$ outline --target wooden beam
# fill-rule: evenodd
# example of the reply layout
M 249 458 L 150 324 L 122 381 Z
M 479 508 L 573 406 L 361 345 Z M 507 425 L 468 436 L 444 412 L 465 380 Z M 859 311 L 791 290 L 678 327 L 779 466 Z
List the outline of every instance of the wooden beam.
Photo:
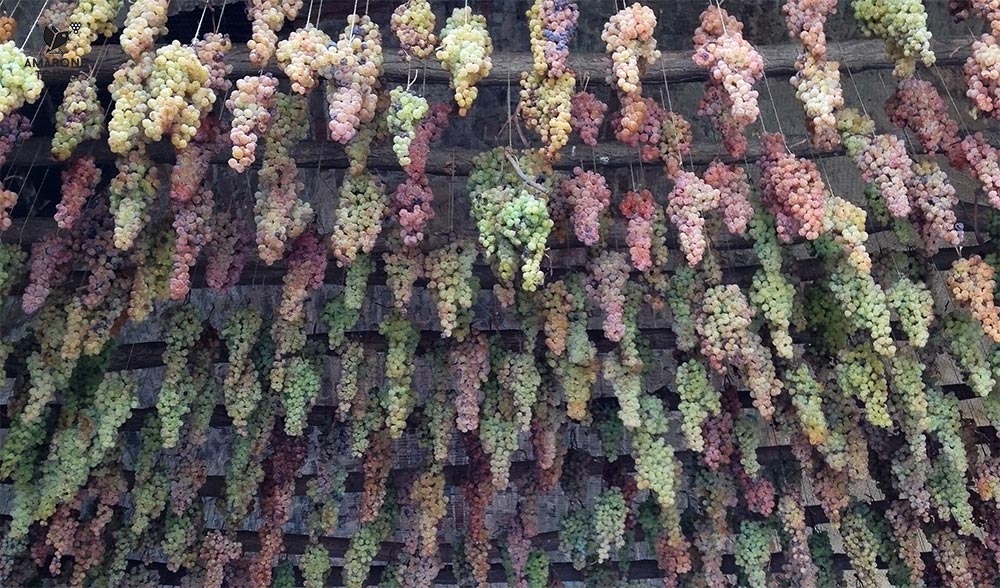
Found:
M 583 144 L 563 148 L 561 160 L 553 166 L 561 170 L 571 170 L 577 166 L 607 168 L 621 168 L 639 164 L 638 151 L 616 142 L 605 142 L 592 148 Z M 342 145 L 334 142 L 319 140 L 305 140 L 292 147 L 291 154 L 300 169 L 318 168 L 325 169 L 346 169 L 349 164 Z M 486 150 L 458 147 L 434 147 L 430 153 L 426 168 L 427 174 L 445 176 L 467 176 L 473 168 L 473 159 Z M 31 138 L 15 149 L 8 159 L 9 164 L 18 167 L 41 167 L 65 164 L 54 159 L 50 153 L 51 139 L 46 137 Z M 734 159 L 719 144 L 695 145 L 691 156 L 684 161 L 695 166 L 705 166 L 718 159 L 731 163 L 753 162 L 760 158 L 762 152 L 758 141 L 752 140 L 746 158 Z M 391 147 L 383 144 L 372 149 L 367 167 L 372 170 L 400 172 L 401 168 Z M 113 164 L 117 157 L 108 147 L 104 140 L 83 143 L 76 153 L 92 155 L 98 164 Z M 791 136 L 788 141 L 793 151 L 802 156 L 831 157 L 843 155 L 843 149 L 822 153 L 813 153 L 806 137 Z M 149 147 L 148 152 L 154 162 L 171 164 L 176 160 L 175 150 L 169 142 L 162 141 Z M 212 162 L 217 165 L 227 165 L 230 155 L 227 149 L 213 155 Z M 259 168 L 264 158 L 259 156 L 252 166 Z M 659 168 L 657 164 L 644 164 L 652 169 Z
M 567 171 L 577 167 L 608 169 L 623 168 L 640 165 L 638 150 L 614 141 L 607 141 L 592 147 L 580 144 L 568 145 L 562 149 L 560 160 L 554 164 L 554 169 Z M 291 147 L 291 154 L 300 169 L 346 169 L 349 165 L 342 144 L 323 140 L 305 140 Z M 473 159 L 486 150 L 463 147 L 435 147 L 430 152 L 426 168 L 427 174 L 441 176 L 467 176 L 473 168 Z M 756 162 L 763 154 L 760 141 L 751 136 L 746 157 L 732 158 L 720 143 L 696 143 L 684 162 L 697 168 L 704 167 L 717 160 L 738 165 Z M 37 137 L 28 140 L 16 147 L 8 158 L 8 164 L 15 167 L 63 166 L 65 162 L 56 161 L 51 154 L 51 138 Z M 790 151 L 801 158 L 818 159 L 844 156 L 846 152 L 843 148 L 822 152 L 813 149 L 807 136 L 802 135 L 789 135 L 786 140 Z M 373 148 L 368 160 L 368 169 L 380 171 L 401 171 L 400 166 L 391 146 L 382 144 Z M 118 157 L 109 149 L 105 140 L 84 142 L 77 150 L 77 154 L 91 154 L 98 164 L 113 164 Z M 148 146 L 148 153 L 154 162 L 172 164 L 176 158 L 175 150 L 168 140 Z M 213 155 L 212 162 L 217 165 L 227 165 L 231 154 L 225 149 Z M 1000 134 L 995 130 L 985 130 L 984 134 L 990 143 L 996 145 L 1000 142 Z M 913 154 L 919 155 L 927 152 L 917 143 L 913 148 Z M 658 163 L 646 163 L 650 170 L 662 168 Z M 263 157 L 258 157 L 253 166 L 258 167 L 263 163 Z
M 122 345 L 112 354 L 110 370 L 140 369 L 162 366 L 163 342 L 144 342 Z M 647 338 L 650 349 L 670 350 L 676 347 L 676 338 L 671 328 L 644 328 L 640 331 Z M 815 259 L 803 259 L 792 262 L 792 273 L 801 280 L 808 282 L 822 277 L 825 271 L 822 264 Z M 749 265 L 724 269 L 723 283 L 744 283 L 751 279 L 759 266 Z M 375 330 L 351 331 L 351 336 L 377 349 L 385 350 L 385 338 Z M 932 258 L 931 263 L 940 270 L 950 266 L 959 255 L 956 250 L 942 250 Z M 603 330 L 592 329 L 587 332 L 601 353 L 606 353 L 616 348 L 616 344 L 604 338 Z M 442 341 L 441 332 L 433 330 L 423 330 L 418 349 L 425 350 L 433 348 Z M 512 345 L 519 345 L 524 334 L 519 329 L 490 331 Z M 23 373 L 25 358 L 9 357 L 4 367 L 9 375 Z M 995 243 L 989 242 L 982 245 L 963 248 L 965 255 L 995 250 Z M 309 335 L 310 340 L 325 342 L 327 336 L 324 332 Z M 566 274 L 567 270 L 560 270 L 551 277 L 559 277 Z M 488 287 L 486 282 L 482 287 Z
M 170 586 L 181 586 L 187 574 L 184 569 L 173 572 L 167 569 L 165 563 L 153 562 L 147 565 L 141 559 L 129 557 L 128 568 L 145 568 L 157 571 L 161 585 Z M 649 580 L 662 578 L 663 574 L 655 560 L 637 559 L 630 560 L 627 577 L 631 580 Z M 564 582 L 583 582 L 584 572 L 576 570 L 569 562 L 555 562 L 550 564 L 549 570 L 550 576 Z M 329 588 L 343 588 L 343 566 L 331 566 L 324 587 Z M 489 582 L 499 584 L 506 584 L 507 580 L 506 570 L 501 562 L 493 561 L 489 571 Z M 458 583 L 452 565 L 445 565 L 435 579 L 434 584 L 453 586 Z M 386 565 L 377 564 L 370 566 L 365 586 L 375 586 L 379 584 L 387 569 Z M 787 559 L 783 552 L 772 553 L 768 566 L 772 572 L 779 572 L 784 569 Z M 722 570 L 725 574 L 734 575 L 738 570 L 734 555 L 725 553 L 722 562 Z M 850 568 L 850 561 L 845 554 L 833 554 L 834 570 L 841 572 Z M 304 586 L 304 580 L 297 566 L 294 571 L 296 587 Z M 288 555 L 298 555 L 302 553 L 289 548 L 284 552 Z M 46 574 L 48 569 L 41 569 L 41 573 Z M 379 559 L 379 561 L 392 561 L 392 559 Z
M 887 57 L 882 41 L 871 39 L 830 42 L 827 59 L 840 62 L 841 70 L 855 73 L 872 70 L 892 69 L 895 63 Z M 118 45 L 95 46 L 91 54 L 78 67 L 46 67 L 39 71 L 46 85 L 65 85 L 71 77 L 92 69 L 99 80 L 110 81 L 114 71 L 129 58 Z M 695 65 L 691 58 L 693 50 L 663 51 L 660 59 L 642 75 L 642 83 L 652 85 L 700 81 L 706 79 L 708 71 Z M 406 61 L 393 51 L 385 51 L 384 56 L 384 78 L 391 83 L 405 83 L 418 73 L 418 83 L 447 84 L 451 79 L 436 59 Z M 492 56 L 493 68 L 490 75 L 480 82 L 479 86 L 506 86 L 510 80 L 519 81 L 521 73 L 532 69 L 532 55 L 525 52 L 495 52 Z M 803 47 L 797 43 L 784 43 L 757 47 L 765 62 L 765 74 L 770 77 L 789 77 L 795 73 L 794 64 Z M 569 56 L 569 67 L 575 71 L 578 79 L 590 78 L 590 84 L 605 84 L 610 69 L 608 57 L 603 53 L 588 53 L 572 52 Z M 971 40 L 965 36 L 946 39 L 934 39 L 930 47 L 937 54 L 937 66 L 961 65 L 969 55 Z M 233 67 L 229 77 L 234 79 L 259 74 L 262 70 L 250 62 L 248 48 L 238 43 L 227 57 L 226 62 Z M 273 59 L 263 71 L 284 77 Z

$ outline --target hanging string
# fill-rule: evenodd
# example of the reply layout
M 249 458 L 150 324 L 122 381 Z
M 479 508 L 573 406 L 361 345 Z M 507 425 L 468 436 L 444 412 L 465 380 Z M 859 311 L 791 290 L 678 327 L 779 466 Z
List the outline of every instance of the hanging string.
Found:
M 9 161 L 13 166 L 25 145 L 26 141 L 21 141 L 13 152 L 13 157 L 9 157 Z M 43 108 L 38 107 L 33 115 L 29 120 L 29 127 L 33 127 L 36 120 Z M 40 103 L 44 103 L 49 91 L 47 87 L 46 87 L 38 101 Z M 35 156 L 30 167 L 26 173 L 30 173 L 31 169 L 33 168 L 38 156 L 38 151 L 36 150 Z M 5 184 L 13 175 L 9 173 L 4 179 Z
M 910 150 L 914 155 L 919 153 L 916 147 L 913 142 L 909 132 L 904 128 L 903 130 L 903 134 L 906 141 L 909 146 Z M 886 94 L 891 95 L 891 93 L 886 83 L 885 82 L 881 72 L 878 72 L 878 76 L 881 84 Z
M 22 44 L 20 48 L 23 51 L 29 40 L 34 30 L 38 23 L 41 16 L 45 11 L 49 4 L 50 0 L 46 0 L 36 16 L 31 26 L 25 36 L 24 42 Z M 20 0 L 19 0 L 18 4 L 19 6 Z M 18 8 L 15 6 L 15 10 Z
M 214 32 L 217 33 L 219 32 L 223 19 L 224 14 L 227 4 L 228 3 L 224 1 L 214 28 Z M 213 11 L 214 14 L 214 8 Z
M 319 29 L 320 20 L 323 14 L 323 10 L 324 6 L 323 7 L 324 0 L 320 0 L 319 6 L 318 9 L 316 16 L 316 22 L 314 26 L 318 27 Z
M 847 70 L 861 107 L 866 117 L 871 118 L 867 110 L 854 77 L 852 69 L 843 56 L 842 59 Z M 873 128 L 872 134 L 874 137 L 875 133 Z M 841 53 L 846 54 L 841 49 Z
M 668 110 L 673 113 L 672 101 L 664 63 L 661 59 L 661 73 L 663 78 Z M 677 155 L 680 160 L 682 169 L 688 166 L 688 171 L 693 171 L 693 162 L 689 161 L 685 164 L 683 153 L 678 151 Z M 663 92 L 661 92 L 661 107 L 663 104 Z
M 353 17 L 357 15 L 358 7 L 358 0 L 355 0 L 353 9 L 352 13 Z M 350 26 L 351 30 L 350 32 L 349 39 L 353 39 L 354 35 L 355 26 Z
M 206 0 L 196 29 L 194 37 L 192 39 L 192 43 L 196 42 L 200 34 L 201 29 L 210 1 Z
M 937 65 L 932 66 L 948 97 L 954 109 L 963 128 L 970 136 L 972 133 L 967 124 L 963 115 L 963 111 L 959 107 L 952 94 L 948 85 L 941 74 Z

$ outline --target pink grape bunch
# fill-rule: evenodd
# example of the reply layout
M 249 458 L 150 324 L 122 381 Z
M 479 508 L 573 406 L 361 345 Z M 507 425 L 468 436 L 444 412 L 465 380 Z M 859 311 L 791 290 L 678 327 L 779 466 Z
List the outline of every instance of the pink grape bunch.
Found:
M 696 65 L 710 71 L 706 88 L 716 87 L 722 90 L 707 91 L 699 108 L 715 120 L 726 122 L 717 125 L 717 129 L 724 134 L 743 130 L 758 119 L 759 113 L 757 101 L 758 93 L 752 86 L 764 76 L 763 58 L 742 35 L 743 24 L 731 16 L 721 7 L 710 5 L 701 15 L 700 26 L 696 29 L 693 40 L 694 50 L 693 59 Z M 730 150 L 731 156 L 741 157 L 745 150 Z
M 826 189 L 816 165 L 812 161 L 799 158 L 788 152 L 783 135 L 778 134 L 768 134 L 761 137 L 765 155 L 759 161 L 760 173 L 759 184 L 762 202 L 776 218 L 779 239 L 787 243 L 797 236 L 812 240 L 817 239 L 823 231 L 823 221 L 825 210 Z
M 653 263 L 651 255 L 651 251 L 653 236 L 653 219 L 657 205 L 650 191 L 645 189 L 640 191 L 629 191 L 620 204 L 620 211 L 627 220 L 626 239 L 633 266 L 641 272 L 650 269 Z
M 611 192 L 604 177 L 599 173 L 576 167 L 570 177 L 566 179 L 560 184 L 559 191 L 561 198 L 572 210 L 570 216 L 576 237 L 585 245 L 592 246 L 599 242 L 601 237 L 601 220 L 611 201 Z
M 236 87 L 226 101 L 226 107 L 233 115 L 230 133 L 232 145 L 232 156 L 229 161 L 229 166 L 238 172 L 242 172 L 255 162 L 258 137 L 266 133 L 270 126 L 272 112 L 276 105 L 276 94 L 278 90 L 278 80 L 269 73 L 258 76 L 247 76 L 237 80 Z
M 886 101 L 885 108 L 891 122 L 898 127 L 912 131 L 923 148 L 929 153 L 944 152 L 954 168 L 963 169 L 965 165 L 957 123 L 950 115 L 946 104 L 939 92 L 931 82 L 914 78 L 907 78 L 899 82 L 894 92 Z
M 326 95 L 329 112 L 328 130 L 330 139 L 345 144 L 355 136 L 362 124 L 371 122 L 375 117 L 383 65 L 383 57 L 381 45 L 381 35 L 378 25 L 365 15 L 350 14 L 344 29 L 336 42 L 330 49 L 331 70 L 326 85 Z
M 573 95 L 571 103 L 571 117 L 570 124 L 574 131 L 578 133 L 584 143 L 591 146 L 597 145 L 599 131 L 604 119 L 608 106 L 593 94 L 585 91 L 580 91 Z
M 619 140 L 630 140 L 632 136 L 645 123 L 646 109 L 645 103 L 641 100 L 642 90 L 641 79 L 647 68 L 660 58 L 660 52 L 657 48 L 657 41 L 653 35 L 657 22 L 654 10 L 637 2 L 615 13 L 604 26 L 601 37 L 606 45 L 606 50 L 612 61 L 612 70 L 607 80 L 618 92 L 621 99 L 622 130 L 619 135 Z

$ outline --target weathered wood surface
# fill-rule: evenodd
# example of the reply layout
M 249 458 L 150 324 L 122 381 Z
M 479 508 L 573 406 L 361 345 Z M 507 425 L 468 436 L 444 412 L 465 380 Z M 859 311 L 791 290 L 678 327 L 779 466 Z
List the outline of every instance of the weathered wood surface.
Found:
M 887 57 L 882 40 L 830 41 L 827 58 L 840 63 L 841 70 L 855 73 L 872 70 L 892 69 L 895 63 Z M 97 46 L 80 67 L 51 66 L 41 69 L 42 80 L 48 85 L 64 85 L 71 77 L 92 69 L 98 80 L 109 81 L 117 68 L 129 58 L 118 45 Z M 667 51 L 641 76 L 644 84 L 655 84 L 691 82 L 707 79 L 707 71 L 695 65 L 691 58 L 693 50 Z M 384 76 L 388 81 L 406 83 L 417 75 L 417 83 L 447 84 L 451 78 L 436 59 L 406 61 L 394 52 L 388 51 L 385 55 Z M 492 56 L 493 70 L 479 85 L 517 85 L 523 72 L 532 70 L 532 55 L 528 52 L 495 52 Z M 785 43 L 757 48 L 764 58 L 766 76 L 772 77 L 788 77 L 795 73 L 794 64 L 802 49 L 799 43 Z M 569 55 L 569 66 L 581 81 L 589 77 L 591 84 L 605 84 L 611 61 L 602 53 L 574 53 Z M 970 36 L 932 40 L 932 50 L 937 54 L 937 66 L 959 65 L 968 57 L 971 43 Z M 245 45 L 237 44 L 226 58 L 232 68 L 231 79 L 260 74 L 262 69 L 249 61 L 249 51 Z M 273 60 L 263 71 L 284 77 Z

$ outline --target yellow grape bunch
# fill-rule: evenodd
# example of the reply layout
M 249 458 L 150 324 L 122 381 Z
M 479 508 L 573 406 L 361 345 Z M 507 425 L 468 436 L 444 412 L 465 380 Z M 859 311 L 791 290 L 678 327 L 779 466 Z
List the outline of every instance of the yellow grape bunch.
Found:
M 477 83 L 489 75 L 492 69 L 492 61 L 490 57 L 493 51 L 493 44 L 486 26 L 485 16 L 473 14 L 471 8 L 456 8 L 441 32 L 441 43 L 435 55 L 443 67 L 451 76 L 451 85 L 455 92 L 455 100 L 459 107 L 459 115 L 464 117 L 478 95 Z

